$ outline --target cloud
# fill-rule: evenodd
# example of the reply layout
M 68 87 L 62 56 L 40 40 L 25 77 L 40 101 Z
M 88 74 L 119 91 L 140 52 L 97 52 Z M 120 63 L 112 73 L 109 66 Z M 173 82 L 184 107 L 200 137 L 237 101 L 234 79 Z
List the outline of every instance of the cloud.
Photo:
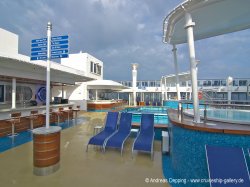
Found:
M 20 52 L 27 55 L 30 55 L 30 43 L 31 39 L 42 37 L 46 37 L 46 25 L 49 20 L 53 23 L 53 35 L 57 35 L 68 34 L 70 38 L 70 53 L 77 53 L 82 50 L 91 54 L 104 62 L 104 78 L 116 80 L 131 80 L 131 63 L 139 63 L 138 76 L 140 80 L 152 79 L 159 80 L 162 75 L 175 73 L 173 61 L 172 46 L 168 45 L 162 43 L 162 30 L 163 20 L 170 10 L 183 1 L 180 0 L 135 0 L 61 0 L 60 2 L 53 0 L 34 1 L 20 0 L 16 1 L 0 0 L 0 27 L 4 28 L 19 35 L 19 44 Z M 250 70 L 248 65 L 250 32 L 248 30 L 236 33 L 199 41 L 195 42 L 197 59 L 201 60 L 199 67 L 199 77 L 202 78 L 216 77 L 223 78 L 229 75 L 249 77 Z M 190 66 L 187 45 L 178 45 L 178 60 L 180 71 L 188 71 Z

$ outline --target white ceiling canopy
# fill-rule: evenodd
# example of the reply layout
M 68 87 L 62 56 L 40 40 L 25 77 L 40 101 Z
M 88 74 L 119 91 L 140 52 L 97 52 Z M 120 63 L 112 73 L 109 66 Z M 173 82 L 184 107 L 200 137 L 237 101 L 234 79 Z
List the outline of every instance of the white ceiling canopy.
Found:
M 166 42 L 170 44 L 179 44 L 187 42 L 186 31 L 184 27 L 185 25 L 185 12 L 190 13 L 195 24 L 194 29 L 194 39 L 197 40 L 203 39 L 220 35 L 238 31 L 250 28 L 250 0 L 187 0 L 178 6 L 170 12 L 164 21 L 163 42 Z
M 94 89 L 107 90 L 111 90 L 118 91 L 124 89 L 128 88 L 127 87 L 122 85 L 122 84 L 119 83 L 111 80 L 92 80 L 94 81 L 90 81 L 85 84 L 87 84 L 87 88 L 90 89 Z
M 164 84 L 166 82 L 168 84 L 176 83 L 176 76 L 175 74 L 171 74 L 169 75 L 164 76 L 161 78 L 165 79 L 163 81 Z M 182 82 L 191 80 L 191 76 L 190 72 L 183 72 L 178 74 L 179 78 L 179 81 Z

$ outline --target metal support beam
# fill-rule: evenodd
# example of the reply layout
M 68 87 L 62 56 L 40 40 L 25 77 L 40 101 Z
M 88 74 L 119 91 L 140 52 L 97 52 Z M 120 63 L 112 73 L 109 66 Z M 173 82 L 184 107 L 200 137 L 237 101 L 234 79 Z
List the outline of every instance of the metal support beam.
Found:
M 195 24 L 192 20 L 191 14 L 187 12 L 186 12 L 185 16 L 186 22 L 185 28 L 187 32 L 187 41 L 189 49 L 190 67 L 191 76 L 192 84 L 193 101 L 194 111 L 194 122 L 199 123 L 200 123 L 199 104 L 198 95 L 197 76 L 197 63 L 195 57 L 194 37 L 193 32 L 193 28 L 195 25 Z
M 15 109 L 16 107 L 16 78 L 12 78 L 12 109 Z
M 177 59 L 177 49 L 175 45 L 173 45 L 173 49 L 172 50 L 174 58 L 175 71 L 176 77 L 176 84 L 177 98 L 178 102 L 180 100 L 180 96 L 179 83 L 179 69 Z

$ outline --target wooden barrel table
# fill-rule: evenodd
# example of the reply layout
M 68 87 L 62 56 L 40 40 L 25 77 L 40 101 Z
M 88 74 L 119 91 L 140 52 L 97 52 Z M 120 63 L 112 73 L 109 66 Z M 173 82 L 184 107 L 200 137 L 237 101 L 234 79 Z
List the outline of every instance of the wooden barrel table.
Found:
M 56 126 L 52 126 L 48 128 L 43 127 L 39 128 L 33 130 L 33 161 L 34 169 L 33 171 L 35 175 L 44 176 L 44 175 L 48 175 L 57 171 L 60 167 L 60 139 L 61 127 Z

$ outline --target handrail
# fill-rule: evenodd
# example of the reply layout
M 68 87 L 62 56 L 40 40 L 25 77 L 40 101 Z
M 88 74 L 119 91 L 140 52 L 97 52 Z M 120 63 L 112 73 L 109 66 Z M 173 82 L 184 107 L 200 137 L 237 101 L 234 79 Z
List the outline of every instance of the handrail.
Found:
M 234 101 L 230 100 L 218 100 L 216 101 L 231 102 L 231 103 L 211 103 L 206 101 L 202 103 L 199 103 L 199 105 L 204 106 L 204 108 L 203 113 L 204 111 L 203 118 L 203 122 L 206 123 L 207 121 L 207 109 L 209 106 L 215 108 L 220 108 L 239 109 L 250 110 L 250 106 L 250 101 L 247 101 L 248 104 L 231 104 Z M 186 109 L 190 108 L 189 107 L 189 104 L 193 104 L 193 102 L 189 100 L 182 100 L 178 101 L 178 116 L 180 116 L 182 121 L 183 117 L 183 104 L 186 104 Z M 237 102 L 244 103 L 244 102 L 246 103 L 246 101 L 237 101 Z

